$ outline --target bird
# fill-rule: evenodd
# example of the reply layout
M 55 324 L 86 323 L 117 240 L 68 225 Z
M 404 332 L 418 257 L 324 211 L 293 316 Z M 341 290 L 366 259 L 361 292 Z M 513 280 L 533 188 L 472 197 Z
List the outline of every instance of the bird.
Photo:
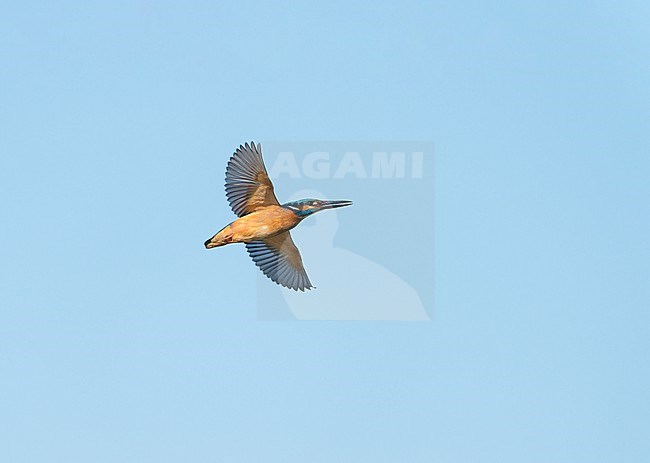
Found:
M 206 250 L 235 243 L 244 243 L 248 253 L 258 268 L 270 279 L 277 284 L 296 291 L 315 290 L 304 267 L 300 253 L 292 239 L 290 231 L 310 215 L 325 210 L 353 205 L 351 200 L 324 200 L 307 198 L 280 204 L 275 195 L 273 186 L 264 164 L 261 144 L 247 142 L 236 149 L 227 164 L 225 183 L 226 196 L 231 208 L 238 218 L 224 227 L 204 243 Z

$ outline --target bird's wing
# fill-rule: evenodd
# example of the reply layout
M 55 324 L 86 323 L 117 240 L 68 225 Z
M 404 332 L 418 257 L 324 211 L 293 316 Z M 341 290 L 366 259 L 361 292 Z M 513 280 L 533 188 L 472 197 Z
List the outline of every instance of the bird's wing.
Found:
M 246 247 L 249 254 L 255 263 L 262 271 L 266 276 L 276 283 L 291 289 L 303 291 L 313 288 L 304 268 L 300 254 L 291 237 L 290 232 L 284 232 L 264 240 L 246 243 Z
M 226 182 L 225 186 L 227 198 L 234 213 L 241 217 L 264 207 L 272 205 L 280 205 L 274 193 L 273 186 L 270 180 L 263 162 L 260 144 L 251 143 L 240 146 L 229 160 L 226 171 Z

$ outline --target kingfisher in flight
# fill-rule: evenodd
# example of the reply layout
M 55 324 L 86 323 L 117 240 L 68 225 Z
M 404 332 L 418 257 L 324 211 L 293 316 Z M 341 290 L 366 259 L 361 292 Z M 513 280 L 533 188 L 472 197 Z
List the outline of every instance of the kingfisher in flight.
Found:
M 319 211 L 352 205 L 352 201 L 344 200 L 331 201 L 314 199 L 306 199 L 280 204 L 275 196 L 274 189 L 263 162 L 261 144 L 252 142 L 240 146 L 231 157 L 227 165 L 225 184 L 226 196 L 233 211 L 239 218 L 227 225 L 204 243 L 207 250 L 233 243 L 244 243 L 251 258 L 264 274 L 274 282 L 287 288 L 303 291 L 314 288 L 306 272 L 298 249 L 291 238 L 290 231 L 306 218 Z

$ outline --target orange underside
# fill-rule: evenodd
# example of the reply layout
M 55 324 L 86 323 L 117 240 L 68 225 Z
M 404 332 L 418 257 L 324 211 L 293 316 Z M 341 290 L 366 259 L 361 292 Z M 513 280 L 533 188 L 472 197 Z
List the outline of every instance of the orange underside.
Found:
M 210 241 L 218 246 L 233 243 L 261 240 L 293 228 L 302 220 L 292 212 L 279 206 L 269 206 L 239 218 L 225 227 L 214 236 Z

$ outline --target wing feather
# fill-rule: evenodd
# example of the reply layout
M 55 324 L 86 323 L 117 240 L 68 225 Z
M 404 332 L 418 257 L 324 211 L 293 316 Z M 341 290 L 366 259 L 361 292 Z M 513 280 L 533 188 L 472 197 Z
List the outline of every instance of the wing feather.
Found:
M 225 185 L 226 195 L 233 212 L 241 217 L 264 207 L 272 205 L 280 205 L 274 193 L 274 189 L 263 162 L 261 146 L 252 142 L 240 146 L 229 160 L 226 172 L 226 181 Z
M 284 232 L 264 240 L 246 243 L 247 250 L 252 259 L 265 275 L 276 283 L 291 289 L 303 291 L 314 288 L 311 283 L 304 268 L 300 254 L 291 237 L 290 232 Z

